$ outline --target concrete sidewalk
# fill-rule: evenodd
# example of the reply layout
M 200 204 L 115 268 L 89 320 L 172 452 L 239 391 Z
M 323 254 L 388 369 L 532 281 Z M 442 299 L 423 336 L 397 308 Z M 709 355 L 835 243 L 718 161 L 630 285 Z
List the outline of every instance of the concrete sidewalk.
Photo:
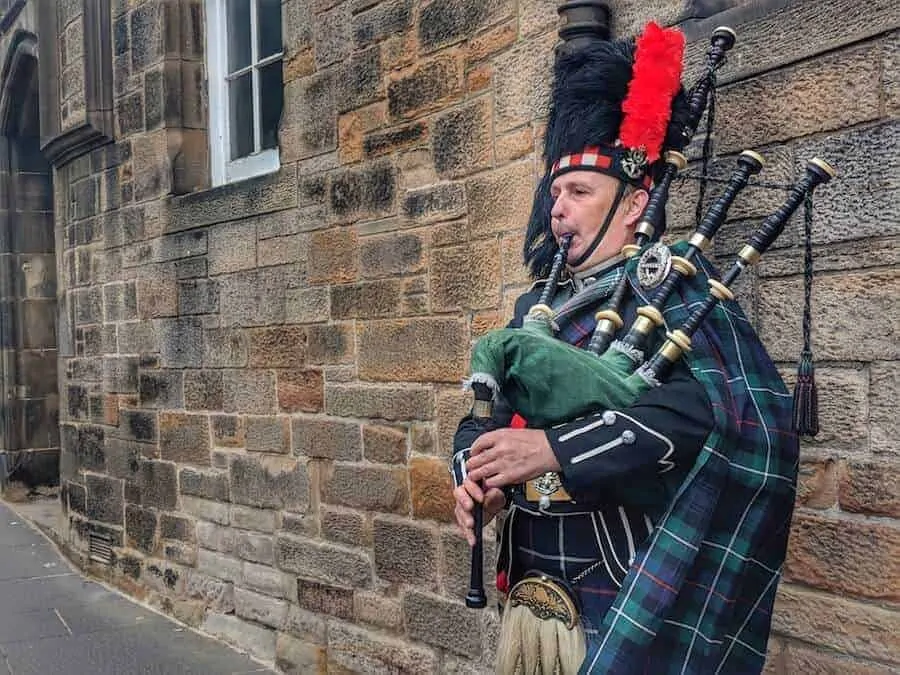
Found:
M 64 560 L 52 544 L 7 505 L 0 501 L 0 675 L 158 675 L 191 674 L 218 675 L 274 672 L 212 638 L 207 638 L 96 583 L 85 579 Z

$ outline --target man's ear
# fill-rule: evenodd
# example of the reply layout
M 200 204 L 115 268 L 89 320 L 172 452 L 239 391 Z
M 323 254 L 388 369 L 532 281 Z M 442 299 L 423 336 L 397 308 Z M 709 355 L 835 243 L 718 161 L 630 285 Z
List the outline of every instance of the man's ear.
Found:
M 625 214 L 625 223 L 630 226 L 635 226 L 643 213 L 649 200 L 649 194 L 646 190 L 640 189 L 636 189 L 628 195 L 627 206 L 627 210 Z

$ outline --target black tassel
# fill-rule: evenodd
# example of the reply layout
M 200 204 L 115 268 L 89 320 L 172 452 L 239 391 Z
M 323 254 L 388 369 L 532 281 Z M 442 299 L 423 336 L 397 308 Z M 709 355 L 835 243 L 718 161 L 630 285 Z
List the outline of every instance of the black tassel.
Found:
M 815 377 L 812 352 L 804 350 L 801 356 L 794 392 L 793 403 L 793 426 L 799 435 L 816 436 L 819 430 L 818 409 L 818 398 Z
M 811 296 L 813 276 L 812 235 L 813 210 L 811 192 L 805 196 L 804 287 L 803 344 L 793 399 L 793 428 L 799 435 L 815 436 L 819 433 L 818 398 L 814 374 L 814 364 L 811 346 Z

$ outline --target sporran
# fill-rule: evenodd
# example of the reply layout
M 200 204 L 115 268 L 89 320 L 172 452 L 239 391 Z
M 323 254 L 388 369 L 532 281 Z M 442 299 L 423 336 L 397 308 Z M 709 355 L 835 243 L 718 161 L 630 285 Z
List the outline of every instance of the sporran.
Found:
M 531 573 L 518 582 L 510 589 L 503 612 L 496 667 L 497 675 L 576 675 L 586 654 L 586 640 L 574 594 L 562 581 L 541 574 Z

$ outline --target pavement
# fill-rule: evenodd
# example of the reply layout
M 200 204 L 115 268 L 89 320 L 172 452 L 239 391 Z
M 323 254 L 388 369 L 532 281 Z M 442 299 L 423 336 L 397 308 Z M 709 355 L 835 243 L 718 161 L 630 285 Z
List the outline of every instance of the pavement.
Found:
M 0 502 L 0 675 L 216 675 L 275 674 L 272 670 L 211 637 L 205 636 L 98 583 L 82 577 L 36 527 L 5 503 Z M 53 513 L 53 504 L 36 507 L 48 519 Z

